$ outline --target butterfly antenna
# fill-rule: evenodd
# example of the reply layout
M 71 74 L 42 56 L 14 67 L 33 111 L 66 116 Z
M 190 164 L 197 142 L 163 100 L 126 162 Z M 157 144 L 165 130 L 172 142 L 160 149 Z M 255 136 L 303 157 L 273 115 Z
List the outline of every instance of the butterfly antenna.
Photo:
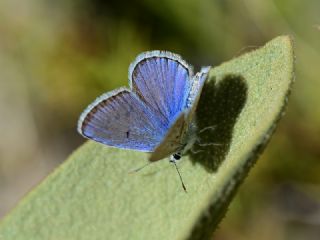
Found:
M 136 169 L 129 171 L 129 175 L 130 174 L 137 172 L 141 170 L 150 164 L 152 162 L 148 162 L 148 163 Z
M 179 170 L 175 161 L 173 161 L 174 164 L 178 174 L 183 188 L 186 193 L 187 193 L 186 187 L 185 186 L 181 175 Z

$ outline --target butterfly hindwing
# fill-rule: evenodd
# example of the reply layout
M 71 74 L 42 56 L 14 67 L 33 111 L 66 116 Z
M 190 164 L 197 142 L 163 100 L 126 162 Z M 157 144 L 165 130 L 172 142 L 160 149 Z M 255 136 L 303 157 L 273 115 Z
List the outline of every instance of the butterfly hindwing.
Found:
M 209 73 L 210 67 L 202 67 L 200 71 L 193 78 L 192 85 L 188 96 L 187 105 L 188 112 L 187 117 L 187 121 L 189 124 L 193 121 L 195 117 L 195 113 L 202 91 L 205 81 L 207 78 Z
M 183 113 L 179 115 L 177 119 L 174 122 L 165 136 L 162 140 L 160 144 L 156 147 L 149 157 L 149 161 L 157 161 L 162 159 L 178 151 L 181 146 L 181 137 L 185 128 L 186 120 L 185 116 L 186 116 L 184 112 Z

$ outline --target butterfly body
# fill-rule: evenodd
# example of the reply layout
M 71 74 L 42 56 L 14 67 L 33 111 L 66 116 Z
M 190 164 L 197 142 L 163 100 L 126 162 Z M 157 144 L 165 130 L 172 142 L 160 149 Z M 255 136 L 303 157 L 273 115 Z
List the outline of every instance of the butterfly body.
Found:
M 195 111 L 202 89 L 204 83 L 209 71 L 209 67 L 202 68 L 200 72 L 194 75 L 192 67 L 188 64 L 178 55 L 164 51 L 152 51 L 140 54 L 133 63 L 129 66 L 129 84 L 130 88 L 120 88 L 102 95 L 91 104 L 87 108 L 81 115 L 78 122 L 78 131 L 85 137 L 110 146 L 126 149 L 130 149 L 147 152 L 152 152 L 149 159 L 152 163 L 168 156 L 174 161 L 180 159 L 192 146 L 196 138 L 196 132 Z

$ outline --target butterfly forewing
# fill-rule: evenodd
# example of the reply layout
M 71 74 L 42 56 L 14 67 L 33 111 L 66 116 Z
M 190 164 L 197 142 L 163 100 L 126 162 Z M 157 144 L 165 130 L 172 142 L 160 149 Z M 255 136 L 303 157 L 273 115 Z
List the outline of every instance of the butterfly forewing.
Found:
M 185 106 L 186 110 L 180 114 L 178 118 L 175 121 L 170 127 L 167 133 L 161 142 L 156 148 L 149 158 L 150 161 L 156 161 L 179 151 L 183 151 L 184 143 L 181 141 L 188 141 L 188 139 L 184 139 L 190 125 L 193 121 L 195 117 L 195 113 L 197 105 L 199 101 L 202 90 L 209 71 L 211 67 L 203 67 L 201 71 L 194 76 L 193 79 L 190 91 L 188 94 L 187 105 Z
M 78 129 L 81 134 L 86 137 L 110 146 L 128 149 L 132 149 L 151 152 L 159 143 L 165 134 L 166 129 L 163 129 L 161 124 L 158 120 L 157 116 L 154 115 L 135 94 L 126 89 L 121 89 L 116 91 L 103 95 L 90 105 L 80 118 Z
M 190 78 L 192 71 L 191 67 L 176 55 L 166 52 L 155 51 L 153 52 L 148 52 L 137 57 L 138 61 L 132 64 L 130 68 L 132 89 L 141 99 L 158 117 L 163 124 L 168 128 L 172 123 L 180 112 L 184 110 L 191 85 Z

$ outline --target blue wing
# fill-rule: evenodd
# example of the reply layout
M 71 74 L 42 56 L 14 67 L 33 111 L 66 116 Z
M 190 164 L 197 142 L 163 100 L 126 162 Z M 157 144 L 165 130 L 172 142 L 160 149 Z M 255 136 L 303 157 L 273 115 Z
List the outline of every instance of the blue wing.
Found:
M 151 110 L 158 117 L 164 128 L 168 129 L 173 122 L 177 117 L 179 113 L 185 109 L 187 105 L 187 99 L 191 88 L 192 68 L 182 59 L 178 56 L 169 52 L 159 51 L 153 51 L 140 54 L 131 65 L 129 69 L 129 76 L 131 88 L 139 97 Z
M 206 67 L 202 67 L 200 71 L 193 78 L 191 87 L 187 100 L 187 106 L 188 112 L 187 117 L 187 121 L 189 124 L 193 120 L 196 109 L 201 95 L 204 84 L 208 76 L 210 68 L 212 67 L 208 66 Z
M 124 88 L 122 88 L 103 95 L 93 102 L 81 115 L 78 124 L 78 131 L 85 137 L 110 146 L 127 149 L 131 149 L 149 152 L 153 150 L 160 142 L 165 134 L 166 130 L 158 120 L 158 117 L 153 114 L 135 94 Z
M 154 150 L 150 156 L 149 161 L 155 161 L 160 160 L 165 157 L 178 151 L 184 153 L 192 145 L 188 144 L 189 141 L 192 142 L 194 137 L 192 134 L 188 134 L 190 124 L 194 121 L 194 116 L 201 94 L 204 84 L 209 72 L 210 67 L 203 67 L 200 72 L 195 75 L 192 79 L 191 88 L 187 98 L 186 111 L 183 111 L 180 115 L 170 127 L 167 131 L 166 135 L 157 146 Z

